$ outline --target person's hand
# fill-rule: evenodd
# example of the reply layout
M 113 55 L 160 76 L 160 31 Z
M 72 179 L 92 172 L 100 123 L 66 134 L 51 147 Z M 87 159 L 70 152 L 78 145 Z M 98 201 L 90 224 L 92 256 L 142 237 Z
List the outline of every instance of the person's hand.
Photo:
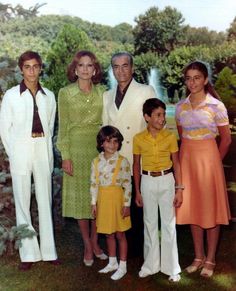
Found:
M 122 210 L 122 218 L 124 218 L 130 216 L 130 207 L 124 206 Z
M 62 163 L 62 168 L 65 173 L 71 176 L 73 176 L 73 168 L 72 161 L 70 160 L 63 160 Z
M 183 190 L 181 189 L 177 189 L 175 195 L 174 199 L 173 204 L 174 207 L 179 208 L 182 204 L 183 200 L 183 196 L 182 194 Z
M 142 197 L 140 192 L 138 193 L 136 193 L 135 200 L 136 205 L 139 207 L 143 207 L 143 202 Z
M 95 205 L 93 205 L 91 206 L 92 210 L 91 208 L 92 214 L 92 215 L 95 219 L 96 218 L 97 210 L 97 206 Z

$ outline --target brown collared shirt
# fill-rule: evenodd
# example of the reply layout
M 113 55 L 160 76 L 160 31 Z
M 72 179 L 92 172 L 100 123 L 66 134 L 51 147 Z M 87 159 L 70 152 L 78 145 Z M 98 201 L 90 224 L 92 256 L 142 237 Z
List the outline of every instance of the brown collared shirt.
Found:
M 124 89 L 125 90 L 121 91 L 118 84 L 116 94 L 115 100 L 115 103 L 118 109 L 119 109 L 120 106 L 122 102 L 127 91 L 132 80 L 132 78 L 130 81 Z
M 20 94 L 21 94 L 28 89 L 32 96 L 33 100 L 33 118 L 32 129 L 32 133 L 44 133 L 42 125 L 38 111 L 38 107 L 36 103 L 36 98 L 35 100 L 38 91 L 41 91 L 44 95 L 45 93 L 42 88 L 40 84 L 38 82 L 38 87 L 35 96 L 33 94 L 27 86 L 25 85 L 24 80 L 20 83 Z

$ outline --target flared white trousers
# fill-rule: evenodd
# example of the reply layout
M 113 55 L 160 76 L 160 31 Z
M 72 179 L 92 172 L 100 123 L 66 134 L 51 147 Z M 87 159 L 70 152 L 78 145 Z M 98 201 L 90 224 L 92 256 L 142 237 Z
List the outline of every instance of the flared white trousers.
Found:
M 154 274 L 160 271 L 168 275 L 177 275 L 181 270 L 178 261 L 178 254 L 176 236 L 176 228 L 175 209 L 173 206 L 173 201 L 175 193 L 175 189 L 174 187 L 175 183 L 174 178 L 172 173 L 158 177 L 154 177 L 146 175 L 142 175 L 141 182 L 141 192 L 143 200 L 144 226 L 144 262 L 141 269 L 147 274 Z M 158 208 L 160 209 L 161 225 L 161 244 L 160 246 L 159 239 L 158 214 Z

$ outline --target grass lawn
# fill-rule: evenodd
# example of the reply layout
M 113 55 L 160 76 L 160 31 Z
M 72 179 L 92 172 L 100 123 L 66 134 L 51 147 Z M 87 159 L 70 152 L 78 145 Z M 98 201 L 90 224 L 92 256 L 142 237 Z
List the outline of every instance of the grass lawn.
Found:
M 236 224 L 233 223 L 226 227 L 222 227 L 221 238 L 217 258 L 217 264 L 214 276 L 210 279 L 201 278 L 198 272 L 190 275 L 182 272 L 182 280 L 178 283 L 169 283 L 166 275 L 160 273 L 143 279 L 138 278 L 138 272 L 142 263 L 142 258 L 130 258 L 128 261 L 128 272 L 126 276 L 117 282 L 112 281 L 109 274 L 99 274 L 97 271 L 107 263 L 96 259 L 93 267 L 84 267 L 82 260 L 82 243 L 76 222 L 72 220 L 67 220 L 65 225 L 62 230 L 57 230 L 56 235 L 56 240 L 59 257 L 62 261 L 62 265 L 56 267 L 44 262 L 40 262 L 35 264 L 29 272 L 19 272 L 17 269 L 19 262 L 19 258 L 17 253 L 12 256 L 5 256 L 0 259 L 0 291 L 7 291 L 25 290 L 37 291 L 92 290 L 135 290 L 139 291 L 148 290 L 204 290 L 211 291 L 236 290 Z M 190 263 L 193 258 L 193 249 L 190 232 L 188 226 L 182 226 L 177 228 L 178 234 L 178 241 L 180 264 L 183 269 Z M 104 246 L 105 242 L 104 237 L 100 237 L 100 242 Z
M 178 283 L 169 283 L 166 275 L 160 273 L 143 279 L 138 278 L 138 272 L 142 264 L 142 258 L 128 258 L 128 272 L 126 276 L 117 282 L 112 281 L 109 274 L 99 274 L 98 270 L 104 267 L 106 263 L 96 259 L 92 267 L 83 266 L 82 240 L 75 220 L 67 220 L 62 229 L 56 231 L 56 241 L 59 258 L 62 260 L 62 265 L 56 267 L 44 262 L 35 263 L 30 271 L 26 272 L 19 272 L 17 268 L 19 263 L 19 257 L 17 252 L 12 256 L 6 256 L 0 257 L 0 291 L 70 291 L 85 290 L 83 291 L 95 290 L 146 291 L 172 290 L 195 291 L 232 291 L 236 291 L 236 224 L 235 222 L 221 228 L 221 236 L 216 259 L 217 263 L 214 275 L 211 279 L 201 278 L 198 272 L 190 275 L 183 272 L 181 281 Z M 225 170 L 231 204 L 231 210 L 236 220 L 236 135 L 234 135 L 230 151 L 225 160 Z M 188 226 L 177 226 L 178 238 L 178 243 L 180 264 L 183 269 L 191 263 L 194 257 L 192 239 Z M 176 131 L 172 117 L 167 118 L 168 127 Z M 100 240 L 101 245 L 105 248 L 105 239 L 101 235 Z

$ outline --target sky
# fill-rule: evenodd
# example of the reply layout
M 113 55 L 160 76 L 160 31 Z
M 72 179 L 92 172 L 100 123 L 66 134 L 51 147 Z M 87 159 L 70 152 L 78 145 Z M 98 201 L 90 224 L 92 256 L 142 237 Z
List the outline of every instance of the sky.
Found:
M 21 4 L 24 8 L 28 8 L 38 3 L 48 3 L 39 9 L 40 14 L 53 14 L 77 16 L 87 21 L 114 26 L 123 22 L 129 23 L 133 26 L 136 24 L 134 19 L 141 14 L 144 14 L 151 6 L 157 6 L 161 11 L 167 6 L 171 6 L 181 12 L 185 20 L 184 24 L 188 24 L 194 27 L 202 27 L 204 26 L 211 30 L 224 31 L 229 28 L 230 25 L 236 16 L 236 0 L 43 0 L 0 0 L 1 3 L 14 5 Z

